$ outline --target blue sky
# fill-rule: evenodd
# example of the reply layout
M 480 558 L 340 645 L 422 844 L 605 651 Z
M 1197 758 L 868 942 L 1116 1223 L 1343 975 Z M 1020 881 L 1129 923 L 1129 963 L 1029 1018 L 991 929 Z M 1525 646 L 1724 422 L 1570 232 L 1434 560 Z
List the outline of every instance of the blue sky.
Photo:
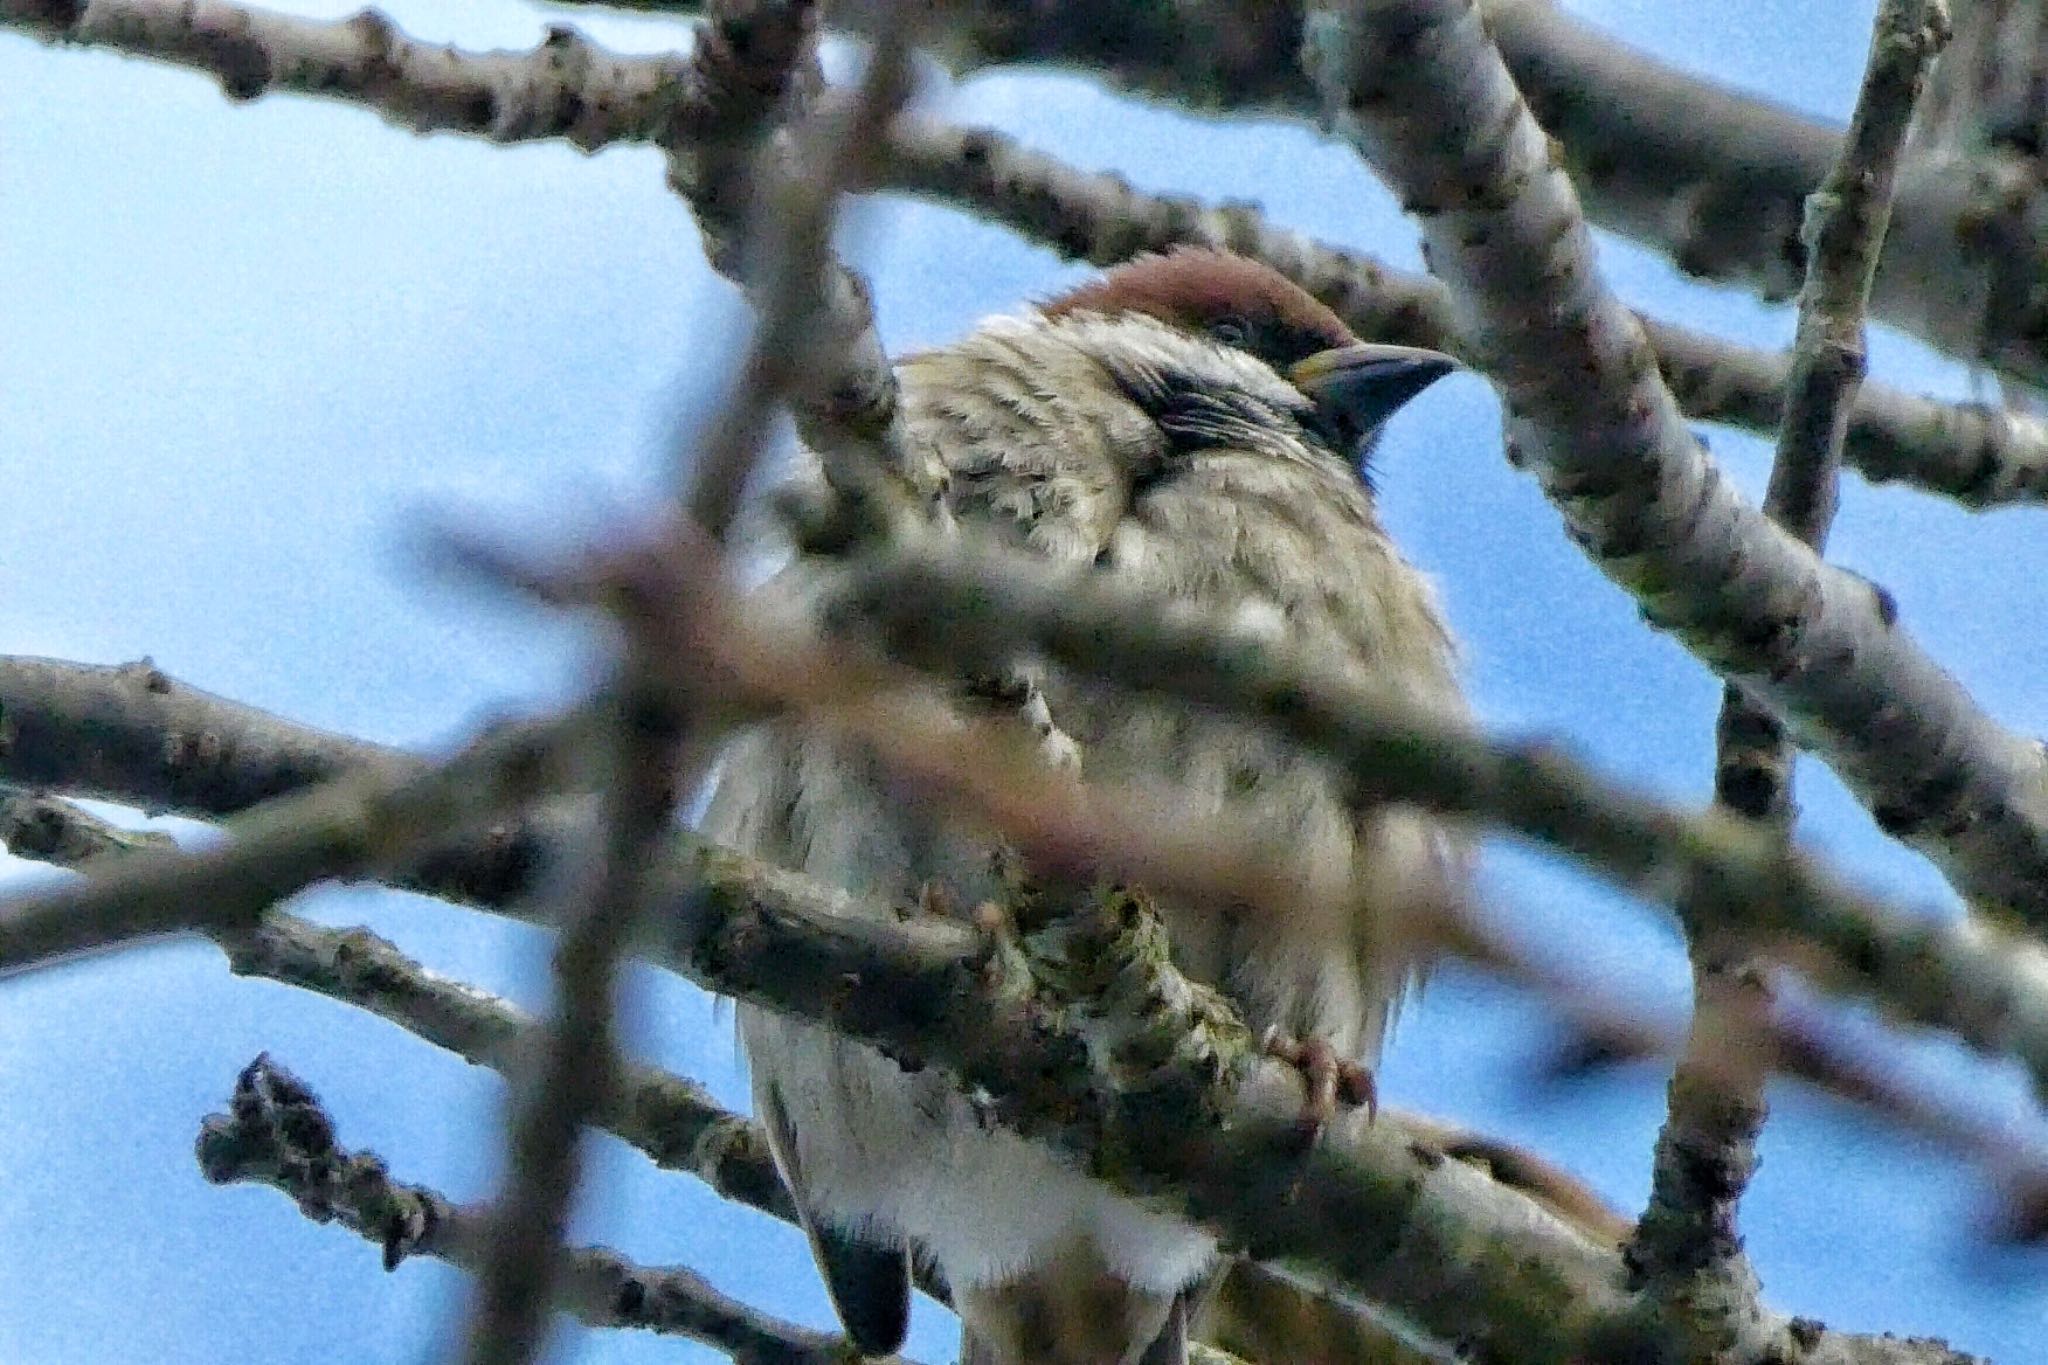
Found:
M 0 507 L 0 650 L 114 663 L 147 654 L 180 679 L 314 723 L 400 744 L 442 746 L 484 719 L 563 696 L 587 675 L 587 643 L 573 630 L 430 576 L 416 554 L 423 527 L 451 519 L 546 543 L 656 495 L 669 426 L 703 417 L 722 391 L 745 312 L 711 273 L 655 153 L 411 138 L 350 107 L 280 97 L 234 106 L 197 75 L 0 36 L 0 446 L 8 476 Z M 165 945 L 0 986 L 0 1361 L 420 1360 L 450 1338 L 464 1284 L 431 1261 L 383 1274 L 372 1250 L 260 1189 L 205 1186 L 190 1155 L 193 1135 L 252 1055 L 267 1047 L 326 1096 L 349 1142 L 460 1199 L 489 1193 L 498 1161 L 501 1084 L 375 1020 L 271 984 L 233 979 L 213 948 Z M 1417 400 L 1381 449 L 1383 500 L 1397 536 L 1441 582 L 1483 715 L 1502 730 L 1559 736 L 1613 774 L 1692 801 L 1707 793 L 1716 684 L 1572 551 L 1533 484 L 1501 459 L 1495 403 L 1481 380 L 1459 375 Z M 1772 1302 L 1847 1328 L 1939 1333 L 2008 1362 L 2027 1360 L 2048 1307 L 2042 1256 L 1989 1252 L 1970 1232 L 1989 1191 L 1940 1152 L 1805 1091 L 1780 1088 L 1745 1226 Z M 1415 268 L 1415 235 L 1353 156 L 1299 127 L 1196 121 L 1061 77 L 1002 73 L 931 92 L 933 107 L 1154 187 L 1260 200 L 1277 220 Z M 1405 1017 L 1381 1076 L 1385 1096 L 1536 1145 L 1632 1208 L 1645 1194 L 1663 1078 L 1651 1068 L 1566 1087 L 1535 1079 L 1553 1025 L 1538 1004 L 1452 971 Z M 2048 733 L 2036 643 L 2048 619 L 2048 547 L 2033 511 L 1982 515 L 1849 479 L 1832 556 L 1894 590 L 1908 626 L 2012 727 Z M 1636 0 L 1575 8 L 1671 61 L 1838 120 L 1853 100 L 1872 6 L 1753 1 L 1710 8 Z M 1084 274 L 1002 230 L 925 206 L 883 200 L 853 215 L 847 247 L 871 275 L 891 347 L 934 342 Z M 602 1140 L 577 1230 L 647 1263 L 684 1262 L 785 1315 L 827 1320 L 801 1240 Z M 1488 886 L 1532 935 L 1663 1000 L 1683 989 L 1683 954 L 1664 922 L 1541 857 L 1503 845 L 1489 851 Z M 431 964 L 537 1005 L 546 943 L 531 931 L 391 893 L 336 889 L 305 898 L 309 914 L 373 925 Z M 386 10 L 413 35 L 477 47 L 529 45 L 567 16 L 612 46 L 654 51 L 684 42 L 680 27 L 499 4 L 404 0 Z M 1608 276 L 1637 306 L 1760 345 L 1789 340 L 1789 312 L 1678 278 L 1654 256 L 1606 242 Z M 744 1104 L 728 1022 L 696 991 L 647 973 L 635 1001 L 644 1051 Z M 1920 859 L 1888 845 L 1827 774 L 1804 764 L 1805 836 L 1878 885 L 1939 906 L 1946 892 Z M 1873 373 L 1900 386 L 1962 397 L 1971 376 L 1909 341 L 1876 333 Z M 2014 1077 L 1935 1047 L 1916 1054 L 1928 1075 L 2020 1123 Z M 563 1328 L 561 1359 L 627 1362 L 710 1358 L 688 1345 Z M 1714 430 L 1711 446 L 1740 485 L 1760 491 L 1769 452 L 1757 439 Z M 917 1320 L 915 1354 L 950 1359 L 951 1322 L 934 1309 Z M 50 875 L 0 862 L 0 880 Z

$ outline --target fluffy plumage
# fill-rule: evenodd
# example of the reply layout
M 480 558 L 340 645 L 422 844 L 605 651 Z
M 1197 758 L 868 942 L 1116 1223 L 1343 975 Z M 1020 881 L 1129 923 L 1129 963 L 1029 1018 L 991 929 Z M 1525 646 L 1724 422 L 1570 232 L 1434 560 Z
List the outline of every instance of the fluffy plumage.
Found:
M 907 434 L 945 466 L 953 515 L 1082 574 L 1109 573 L 1338 655 L 1433 704 L 1459 706 L 1450 641 L 1427 587 L 1383 534 L 1354 456 L 1394 408 L 1449 366 L 1427 352 L 1359 351 L 1337 317 L 1265 266 L 1213 253 L 1182 252 L 1133 263 L 1026 316 L 991 320 L 958 344 L 909 357 L 900 366 Z M 740 1022 L 759 1107 L 850 1336 L 869 1353 L 893 1351 L 903 1334 L 909 1247 L 931 1257 L 954 1290 L 970 1365 L 1159 1365 L 1185 1359 L 1186 1301 L 1214 1259 L 1211 1237 L 1111 1194 L 1010 1133 L 986 1127 L 943 1076 L 916 1074 L 811 1025 L 743 1007 Z M 1337 771 L 1248 725 L 1032 667 L 1057 723 L 1078 742 L 1087 774 L 1111 783 L 1165 784 L 1190 811 L 1254 820 L 1307 856 L 1348 874 L 1441 875 L 1443 834 L 1414 812 L 1356 809 Z M 1001 850 L 897 799 L 859 752 L 785 724 L 747 734 L 732 750 L 706 822 L 712 836 L 845 887 L 903 902 L 935 882 L 960 906 L 1000 893 Z M 1254 1024 L 1328 1039 L 1342 1055 L 1371 1063 L 1412 964 L 1344 904 L 1279 916 L 1170 903 L 1161 906 L 1182 969 L 1231 993 Z M 832 567 L 798 561 L 767 591 L 817 611 L 830 602 Z

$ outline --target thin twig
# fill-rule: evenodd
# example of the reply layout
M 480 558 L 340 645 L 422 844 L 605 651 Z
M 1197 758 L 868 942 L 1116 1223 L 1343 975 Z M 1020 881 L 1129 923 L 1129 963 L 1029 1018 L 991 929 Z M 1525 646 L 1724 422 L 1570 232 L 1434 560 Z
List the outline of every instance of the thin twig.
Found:
M 381 1248 L 387 1271 L 415 1253 L 432 1256 L 473 1273 L 488 1274 L 496 1221 L 481 1210 L 457 1205 L 427 1187 L 399 1182 L 375 1153 L 345 1150 L 337 1141 L 334 1123 L 313 1091 L 266 1056 L 259 1056 L 238 1076 L 228 1113 L 210 1115 L 201 1126 L 196 1148 L 202 1171 L 214 1183 L 254 1182 L 278 1188 L 314 1221 L 335 1221 Z M 639 1329 L 681 1336 L 712 1347 L 743 1365 L 846 1365 L 850 1355 L 843 1339 L 779 1320 L 719 1291 L 698 1274 L 683 1267 L 644 1268 L 600 1247 L 568 1251 L 542 1311 L 565 1311 L 592 1327 Z
M 1760 1284 L 1738 1232 L 1737 1208 L 1756 1165 L 1756 1142 L 1767 1116 L 1767 1065 L 1754 1019 L 1767 1005 L 1766 978 L 1708 906 L 1684 895 L 1675 904 L 1688 936 L 1695 995 L 1692 1039 L 1670 1082 L 1667 1119 L 1657 1139 L 1651 1196 L 1628 1254 L 1632 1270 L 1650 1293 L 1682 1298 L 1715 1323 L 1716 1346 L 1730 1361 L 1756 1356 L 1765 1344 L 1750 1338 Z M 1836 485 L 1850 411 L 1866 367 L 1863 320 L 1891 212 L 1892 198 L 1916 101 L 1949 23 L 1942 0 L 1885 0 L 1876 18 L 1870 57 L 1842 155 L 1807 207 L 1808 264 L 1792 372 L 1763 512 L 1817 553 L 1823 550 L 1836 505 Z M 1725 690 L 1717 723 L 1716 800 L 1723 810 L 1781 832 L 1791 828 L 1793 750 L 1773 715 L 1732 686 Z
M 1840 160 L 1808 204 L 1808 270 L 1782 421 L 1763 511 L 1816 553 L 1824 549 L 1837 502 L 1837 481 L 1848 420 L 1867 365 L 1864 338 L 1865 309 L 1891 214 L 1892 197 L 1917 94 L 1947 33 L 1947 12 L 1940 0 L 1886 0 L 1877 17 L 1870 62 Z M 1781 725 L 1737 690 L 1729 690 L 1719 723 L 1716 787 L 1720 800 L 1738 813 L 1758 819 L 1786 819 L 1792 757 Z

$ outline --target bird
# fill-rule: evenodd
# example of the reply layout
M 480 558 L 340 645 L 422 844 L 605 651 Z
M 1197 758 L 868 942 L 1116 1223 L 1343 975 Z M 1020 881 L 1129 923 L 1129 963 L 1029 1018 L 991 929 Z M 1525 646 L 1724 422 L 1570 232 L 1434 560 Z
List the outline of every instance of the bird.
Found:
M 939 467 L 935 496 L 958 528 L 1042 558 L 1054 572 L 1100 575 L 1340 661 L 1426 705 L 1463 715 L 1455 646 L 1431 582 L 1399 554 L 1377 515 L 1369 459 L 1386 419 L 1456 365 L 1434 350 L 1362 343 L 1332 310 L 1267 264 L 1228 252 L 1187 247 L 1135 258 L 1036 306 L 986 320 L 960 341 L 900 358 L 897 367 L 905 442 Z M 985 1120 L 951 1083 L 810 1023 L 743 1003 L 736 1013 L 759 1116 L 849 1341 L 869 1357 L 894 1352 L 905 1337 L 913 1255 L 927 1258 L 947 1284 L 962 1325 L 962 1365 L 1181 1365 L 1202 1287 L 1219 1263 L 1213 1236 L 1094 1184 L 1043 1149 Z M 1150 784 L 1192 814 L 1241 816 L 1325 865 L 1396 876 L 1461 877 L 1462 836 L 1413 809 L 1363 806 L 1336 765 L 1251 724 L 1024 660 L 1018 669 L 1095 780 Z M 1006 854 L 993 838 L 905 799 L 849 741 L 782 719 L 747 732 L 728 749 L 702 824 L 710 838 L 868 896 L 968 907 L 1003 895 Z M 1275 915 L 1166 897 L 1158 906 L 1177 967 L 1231 997 L 1251 1025 L 1370 1067 L 1417 963 L 1413 952 L 1340 898 Z M 832 563 L 800 554 L 762 591 L 843 631 Z

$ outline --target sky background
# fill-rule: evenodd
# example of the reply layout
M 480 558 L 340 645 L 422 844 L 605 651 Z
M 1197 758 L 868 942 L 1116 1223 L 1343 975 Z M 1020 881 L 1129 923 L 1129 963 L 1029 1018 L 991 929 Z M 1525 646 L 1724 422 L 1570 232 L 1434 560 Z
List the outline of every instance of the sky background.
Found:
M 422 528 L 451 520 L 545 546 L 657 495 L 669 430 L 703 417 L 723 392 L 746 314 L 712 273 L 656 153 L 411 138 L 357 108 L 283 96 L 235 106 L 197 74 L 0 36 L 0 651 L 111 663 L 148 655 L 180 680 L 320 726 L 427 749 L 454 743 L 481 721 L 565 697 L 590 674 L 581 633 L 423 570 Z M 425 1258 L 384 1275 L 373 1249 L 258 1187 L 208 1187 L 191 1157 L 194 1134 L 252 1056 L 267 1048 L 324 1095 L 348 1144 L 382 1152 L 396 1173 L 467 1201 L 490 1193 L 499 1163 L 501 1082 L 369 1016 L 270 983 L 234 979 L 211 946 L 165 945 L 0 983 L 0 1362 L 422 1361 L 455 1338 L 464 1280 Z M 1491 391 L 1460 374 L 1412 404 L 1380 450 L 1382 500 L 1395 535 L 1441 583 L 1481 713 L 1500 731 L 1562 738 L 1607 773 L 1691 802 L 1707 796 L 1716 683 L 1570 548 L 1533 481 L 1506 466 Z M 1744 1224 L 1771 1302 L 1848 1329 L 1939 1334 L 2010 1364 L 2045 1358 L 2048 1254 L 1994 1252 L 1975 1234 L 1991 1191 L 1945 1154 L 1809 1092 L 1780 1086 Z M 931 87 L 927 106 L 1156 188 L 1260 201 L 1277 221 L 1418 269 L 1415 233 L 1353 155 L 1299 126 L 1201 121 L 1110 96 L 1085 80 L 1009 72 Z M 1651 1066 L 1569 1086 L 1539 1079 L 1556 1028 L 1540 1003 L 1452 970 L 1405 1017 L 1380 1075 L 1383 1096 L 1534 1145 L 1631 1210 L 1645 1197 L 1665 1078 Z M 2048 733 L 2037 644 L 2048 621 L 2048 545 L 2036 510 L 1970 515 L 1934 498 L 1849 480 L 1830 555 L 1895 592 L 1905 624 L 2009 726 Z M 1572 8 L 1669 61 L 1831 119 L 1845 119 L 1861 72 L 1871 4 L 1586 2 Z M 800 1238 L 601 1138 L 575 1232 L 647 1263 L 686 1263 L 774 1311 L 824 1325 L 829 1317 Z M 875 200 L 847 228 L 892 350 L 933 342 L 1086 275 L 1004 231 L 935 207 Z M 1539 941 L 1668 1002 L 1683 996 L 1683 951 L 1664 922 L 1536 854 L 1491 846 L 1487 888 Z M 299 904 L 333 924 L 368 923 L 435 967 L 537 1006 L 545 1000 L 545 939 L 488 917 L 377 890 L 334 889 Z M 654 52 L 687 44 L 685 26 L 497 3 L 401 0 L 385 9 L 411 35 L 473 47 L 531 47 L 546 24 L 573 21 L 612 47 Z M 692 988 L 644 971 L 635 980 L 641 1051 L 745 1106 L 728 1019 Z M 1680 279 L 1655 256 L 1604 240 L 1608 278 L 1638 307 L 1757 345 L 1789 341 L 1790 311 Z M 1801 765 L 1805 837 L 1876 885 L 1939 908 L 1947 892 L 1922 860 L 1887 843 L 1823 770 Z M 2012 1072 L 1930 1045 L 1912 1063 L 1977 1106 L 2039 1133 Z M 1973 377 L 1912 342 L 1876 332 L 1873 377 L 1949 397 L 1970 396 Z M 562 1326 L 559 1358 L 586 1363 L 712 1359 L 690 1344 Z M 1740 485 L 1760 495 L 1769 449 L 1754 438 L 1712 430 L 1711 447 Z M 951 1318 L 921 1303 L 910 1352 L 950 1360 Z M 0 886 L 57 875 L 0 859 Z M 290 8 L 338 19 L 341 3 Z

